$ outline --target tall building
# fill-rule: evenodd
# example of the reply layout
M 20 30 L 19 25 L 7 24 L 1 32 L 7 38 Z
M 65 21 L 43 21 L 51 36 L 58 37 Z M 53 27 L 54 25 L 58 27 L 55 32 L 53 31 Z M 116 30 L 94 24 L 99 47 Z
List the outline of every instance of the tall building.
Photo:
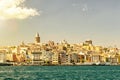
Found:
M 40 43 L 40 38 L 39 33 L 36 33 L 35 39 L 35 43 Z

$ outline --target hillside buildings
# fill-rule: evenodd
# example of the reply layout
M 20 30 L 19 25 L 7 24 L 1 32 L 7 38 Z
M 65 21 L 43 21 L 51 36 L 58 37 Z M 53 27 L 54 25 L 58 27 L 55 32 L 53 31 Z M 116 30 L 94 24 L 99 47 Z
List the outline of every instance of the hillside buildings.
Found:
M 101 64 L 118 65 L 120 64 L 120 50 L 117 48 L 110 48 L 99 46 L 94 46 L 92 40 L 88 40 L 84 42 L 81 44 L 71 44 L 64 40 L 59 43 L 55 43 L 54 41 L 49 41 L 45 43 L 41 43 L 40 37 L 38 32 L 35 36 L 35 40 L 34 43 L 30 43 L 26 44 L 23 42 L 21 44 L 17 46 L 1 47 L 0 50 L 0 63 L 13 63 L 15 65 L 90 65 L 97 64 L 95 65 Z

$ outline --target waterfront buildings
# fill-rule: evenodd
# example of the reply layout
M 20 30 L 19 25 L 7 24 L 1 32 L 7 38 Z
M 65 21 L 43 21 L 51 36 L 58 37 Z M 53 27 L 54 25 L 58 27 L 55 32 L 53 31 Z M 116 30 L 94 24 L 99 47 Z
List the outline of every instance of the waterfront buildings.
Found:
M 42 56 L 42 52 L 32 52 L 31 55 L 31 64 L 34 65 L 41 65 L 43 62 L 41 56 Z

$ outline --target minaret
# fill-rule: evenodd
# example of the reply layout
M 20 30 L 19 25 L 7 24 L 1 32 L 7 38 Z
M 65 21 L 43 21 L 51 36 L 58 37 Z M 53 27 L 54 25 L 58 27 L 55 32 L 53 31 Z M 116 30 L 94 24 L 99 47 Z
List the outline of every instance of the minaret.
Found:
M 40 38 L 39 33 L 36 33 L 35 39 L 35 43 L 40 43 Z

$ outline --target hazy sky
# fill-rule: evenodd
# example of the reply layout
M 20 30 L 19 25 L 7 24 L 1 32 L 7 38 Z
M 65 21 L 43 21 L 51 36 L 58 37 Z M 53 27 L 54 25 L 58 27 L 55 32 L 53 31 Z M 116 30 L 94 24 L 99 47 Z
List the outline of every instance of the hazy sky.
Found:
M 91 39 L 95 45 L 109 46 L 113 46 L 115 45 L 120 48 L 120 35 L 119 37 L 120 31 L 120 0 L 27 0 L 21 4 L 22 7 L 26 7 L 24 8 L 27 9 L 26 14 L 25 14 L 24 13 L 24 10 L 21 10 L 20 14 L 13 14 L 19 16 L 20 16 L 20 17 L 13 17 L 13 16 L 8 18 L 4 20 L 0 19 L 0 45 L 9 45 L 20 44 L 22 40 L 26 42 L 24 43 L 34 42 L 34 37 L 37 31 L 38 32 L 39 32 L 41 38 L 41 42 L 47 42 L 48 40 L 52 40 L 56 42 L 58 42 L 64 39 L 71 43 L 81 43 L 85 41 L 86 40 Z M 6 18 L 6 15 L 10 16 L 6 12 L 5 15 L 1 15 Z M 21 18 L 21 14 L 24 15 L 26 15 L 22 17 Z M 17 1 L 21 1 L 23 0 L 19 0 Z M 18 6 L 19 8 L 19 5 L 15 5 Z M 2 11 L 1 9 L 0 14 Z

